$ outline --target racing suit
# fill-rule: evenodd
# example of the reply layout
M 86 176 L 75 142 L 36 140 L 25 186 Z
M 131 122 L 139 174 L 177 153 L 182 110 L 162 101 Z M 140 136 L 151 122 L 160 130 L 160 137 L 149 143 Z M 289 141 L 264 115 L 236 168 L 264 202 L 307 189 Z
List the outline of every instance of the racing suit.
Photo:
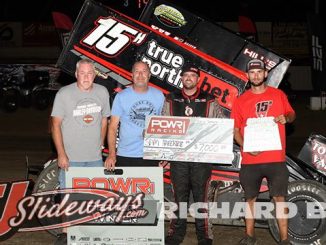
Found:
M 192 190 L 194 202 L 207 202 L 207 195 L 211 173 L 211 164 L 208 163 L 186 162 L 175 161 L 170 163 L 170 169 L 171 179 L 175 201 L 179 207 L 180 202 L 188 203 L 189 201 L 190 192 Z M 182 90 L 177 91 L 166 96 L 166 98 L 163 110 L 163 115 L 168 116 L 204 117 L 211 117 L 220 118 L 224 117 L 221 108 L 214 97 L 197 89 L 196 93 L 191 96 L 186 95 Z M 171 220 L 170 226 L 166 240 L 166 244 L 181 244 L 186 233 L 187 218 L 179 218 L 179 210 L 175 212 L 177 218 Z M 208 218 L 203 219 L 195 219 L 196 232 L 198 241 L 198 244 L 211 244 L 213 237 L 212 228 Z M 201 213 L 207 213 L 207 209 L 202 208 L 198 210 Z

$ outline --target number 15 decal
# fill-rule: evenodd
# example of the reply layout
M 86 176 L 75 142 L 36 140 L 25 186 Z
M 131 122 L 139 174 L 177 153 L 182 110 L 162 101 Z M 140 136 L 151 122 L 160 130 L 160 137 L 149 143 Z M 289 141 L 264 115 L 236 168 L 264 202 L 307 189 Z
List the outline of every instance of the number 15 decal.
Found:
M 87 36 L 81 43 L 85 44 L 91 48 L 95 47 L 94 48 L 103 53 L 110 56 L 115 56 L 125 48 L 132 42 L 136 45 L 140 45 L 144 40 L 146 38 L 146 34 L 142 32 L 116 20 L 111 18 L 107 19 L 99 18 L 97 27 L 90 32 Z

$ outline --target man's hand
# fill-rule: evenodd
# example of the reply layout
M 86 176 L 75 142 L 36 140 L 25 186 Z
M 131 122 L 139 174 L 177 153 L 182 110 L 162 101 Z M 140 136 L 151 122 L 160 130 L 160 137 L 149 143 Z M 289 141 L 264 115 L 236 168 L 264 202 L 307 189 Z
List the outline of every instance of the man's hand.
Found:
M 258 151 L 254 151 L 256 152 L 249 152 L 249 154 L 253 156 L 256 156 L 261 153 Z
M 169 162 L 165 160 L 161 160 L 160 162 L 159 160 L 159 167 L 163 167 L 164 168 L 167 164 L 168 166 Z
M 286 124 L 288 121 L 286 116 L 282 114 L 283 115 L 280 115 L 274 118 L 274 121 L 277 123 Z
M 116 156 L 114 155 L 108 155 L 110 156 L 106 158 L 104 165 L 106 169 L 110 171 L 114 171 L 116 162 Z
M 62 155 L 58 155 L 58 166 L 62 169 L 66 171 L 68 171 L 69 165 L 69 161 L 68 157 L 64 154 Z

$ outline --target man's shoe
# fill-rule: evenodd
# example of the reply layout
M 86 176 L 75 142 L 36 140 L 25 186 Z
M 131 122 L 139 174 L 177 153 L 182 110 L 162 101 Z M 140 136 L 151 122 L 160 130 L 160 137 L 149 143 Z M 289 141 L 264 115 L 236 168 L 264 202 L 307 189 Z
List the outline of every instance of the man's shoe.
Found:
M 165 239 L 165 245 L 177 245 L 181 244 L 181 242 L 177 240 L 172 236 L 166 236 Z
M 257 243 L 257 241 L 255 237 L 252 237 L 248 235 L 247 235 L 242 239 L 240 240 L 239 245 L 256 245 Z
M 278 243 L 280 245 L 291 245 L 291 242 L 287 239 L 285 240 L 283 240 Z
M 213 240 L 211 239 L 203 239 L 198 241 L 198 245 L 212 245 L 213 243 L 212 244 Z
M 57 238 L 54 244 L 55 245 L 67 245 L 67 233 L 60 233 L 62 234 L 58 234 Z

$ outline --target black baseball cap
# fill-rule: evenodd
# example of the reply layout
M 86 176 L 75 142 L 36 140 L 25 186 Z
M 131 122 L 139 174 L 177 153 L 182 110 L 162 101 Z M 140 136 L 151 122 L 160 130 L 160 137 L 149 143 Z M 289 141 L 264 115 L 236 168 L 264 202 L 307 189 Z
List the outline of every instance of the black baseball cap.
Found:
M 247 64 L 247 71 L 251 70 L 252 69 L 261 69 L 265 70 L 265 63 L 261 60 L 257 59 L 254 59 L 250 60 Z
M 197 66 L 190 64 L 185 64 L 183 68 L 181 73 L 182 77 L 184 73 L 187 72 L 193 72 L 197 74 L 199 78 L 200 74 L 200 71 Z

